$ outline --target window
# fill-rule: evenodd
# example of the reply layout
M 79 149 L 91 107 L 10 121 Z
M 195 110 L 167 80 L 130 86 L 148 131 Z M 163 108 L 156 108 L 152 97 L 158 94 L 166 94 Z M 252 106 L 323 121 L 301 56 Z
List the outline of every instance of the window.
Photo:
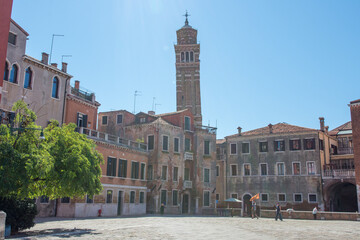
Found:
M 55 98 L 59 98 L 59 81 L 57 77 L 55 77 L 53 78 L 52 91 L 52 97 Z
M 277 168 L 277 175 L 285 175 L 284 163 L 278 163 L 276 164 Z
M 174 138 L 174 151 L 175 153 L 179 153 L 179 138 Z
M 190 117 L 186 116 L 185 117 L 185 122 L 184 127 L 186 131 L 190 131 L 191 129 L 191 121 Z
M 237 176 L 237 165 L 233 165 L 235 164 L 231 165 L 231 176 Z
M 204 155 L 210 155 L 210 141 L 206 141 L 208 140 L 204 141 Z
M 173 206 L 177 206 L 178 204 L 178 191 L 177 190 L 173 190 L 172 195 L 172 202 Z
M 139 203 L 144 203 L 144 194 L 145 196 L 144 192 L 140 192 L 140 196 Z
M 282 193 L 279 193 L 278 196 L 278 202 L 285 202 L 286 200 L 286 195 Z
M 8 81 L 9 73 L 9 66 L 7 62 L 5 62 L 4 75 L 3 80 Z
M 162 172 L 161 179 L 163 180 L 167 180 L 167 166 L 162 166 Z
M 140 179 L 145 180 L 145 163 L 141 163 L 141 166 Z
M 32 82 L 32 72 L 30 68 L 30 67 L 26 69 L 25 73 L 24 88 L 31 89 L 32 87 L 31 88 Z
M 184 52 L 181 52 L 181 62 L 184 62 L 185 61 L 185 57 Z
M 18 69 L 18 67 L 14 64 L 12 67 L 10 74 L 10 77 L 9 82 L 16 83 L 17 83 Z
M 237 199 L 238 198 L 238 194 L 237 193 L 233 193 L 232 195 L 231 193 L 231 198 L 233 198 Z
M 154 148 L 154 135 L 150 135 L 149 137 L 148 135 L 148 142 L 147 140 L 148 146 L 148 150 L 153 150 Z
M 107 176 L 116 176 L 116 158 L 108 157 L 107 162 Z
M 220 174 L 220 167 L 218 166 L 216 166 L 216 176 L 219 176 Z
M 189 62 L 189 52 L 186 52 L 186 62 Z
M 123 120 L 123 116 L 124 115 L 120 114 L 118 115 L 117 116 L 117 124 L 122 124 Z
M 316 173 L 315 166 L 315 162 L 307 162 L 307 169 L 308 175 L 314 175 Z
M 283 140 L 278 140 L 274 141 L 274 151 L 285 151 L 285 141 Z
M 77 115 L 77 127 L 85 127 L 86 129 L 87 125 L 87 115 L 83 114 L 78 112 Z
M 316 203 L 317 201 L 317 194 L 309 194 L 308 197 L 308 202 L 311 203 Z
M 261 163 L 260 166 L 261 174 L 262 176 L 266 176 L 267 174 L 267 164 L 265 163 Z
M 8 39 L 8 43 L 13 44 L 11 45 L 16 45 L 17 35 L 11 32 L 9 32 Z
M 296 193 L 294 193 L 294 202 L 302 202 L 302 194 Z
M 250 176 L 251 174 L 251 165 L 249 163 L 245 163 L 247 164 L 244 164 L 244 176 Z
M 126 178 L 127 176 L 127 160 L 125 160 L 119 159 L 119 163 L 118 176 L 121 177 Z
M 304 149 L 307 150 L 311 150 L 315 149 L 315 139 L 313 138 L 311 139 L 304 139 Z
M 192 52 L 190 52 L 190 62 L 193 62 L 194 60 L 194 55 L 193 57 L 194 53 Z
M 185 168 L 184 171 L 184 179 L 185 181 L 189 181 L 190 179 L 190 169 L 189 168 Z
M 210 205 L 210 192 L 208 191 L 204 191 L 204 199 L 203 203 L 205 207 L 211 206 Z
M 161 204 L 162 202 L 165 206 L 167 203 L 167 191 L 165 190 L 161 190 Z
M 294 140 L 290 140 L 290 150 L 292 151 L 301 150 L 301 144 L 300 139 L 296 139 Z
M 233 155 L 237 154 L 237 144 L 235 143 L 231 143 L 230 146 L 230 154 Z
M 102 116 L 102 125 L 107 125 L 108 121 L 108 116 Z
M 220 199 L 220 194 L 217 193 L 216 196 L 216 200 L 219 201 Z
M 248 153 L 250 152 L 250 143 L 242 143 L 242 153 L 245 153 L 243 154 Z
M 204 182 L 209 183 L 210 181 L 210 169 L 206 168 L 204 168 Z
M 113 191 L 111 190 L 107 190 L 106 204 L 107 203 L 112 203 Z
M 93 196 L 86 195 L 86 203 L 93 203 Z
M 146 118 L 145 117 L 141 117 L 140 119 L 140 123 L 145 123 L 146 122 Z
M 268 152 L 268 143 L 266 142 L 259 142 L 259 151 L 262 152 Z
M 177 182 L 178 180 L 178 167 L 174 167 L 173 170 L 173 181 Z
M 153 166 L 152 165 L 148 165 L 148 169 L 147 178 L 148 180 L 152 180 L 153 178 Z
M 61 203 L 70 203 L 70 197 L 64 197 L 62 198 L 61 199 Z
M 298 162 L 294 162 L 292 163 L 293 171 L 293 175 L 300 175 L 300 163 Z
M 324 141 L 321 139 L 319 139 L 319 146 L 320 150 L 324 150 Z
M 268 194 L 266 193 L 262 193 L 261 196 L 261 201 L 264 202 L 268 202 Z
M 48 197 L 44 195 L 40 197 L 40 203 L 49 203 L 49 197 Z
M 133 179 L 139 179 L 139 162 L 132 162 L 131 177 Z
M 170 137 L 166 136 L 163 136 L 163 146 L 162 150 L 164 151 L 168 151 L 168 138 Z
M 191 149 L 191 143 L 189 138 L 185 138 L 185 151 L 190 151 Z
M 130 191 L 130 203 L 135 203 L 135 193 L 136 195 L 135 191 Z

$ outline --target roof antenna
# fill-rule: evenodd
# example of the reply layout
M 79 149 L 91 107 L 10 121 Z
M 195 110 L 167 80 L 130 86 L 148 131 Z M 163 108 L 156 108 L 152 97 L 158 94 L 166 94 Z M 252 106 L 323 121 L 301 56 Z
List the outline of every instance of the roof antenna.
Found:
M 135 109 L 136 105 L 136 98 L 137 96 L 141 96 L 141 92 L 136 90 L 135 89 L 134 98 L 134 108 L 133 112 L 135 115 L 135 110 L 136 108 Z

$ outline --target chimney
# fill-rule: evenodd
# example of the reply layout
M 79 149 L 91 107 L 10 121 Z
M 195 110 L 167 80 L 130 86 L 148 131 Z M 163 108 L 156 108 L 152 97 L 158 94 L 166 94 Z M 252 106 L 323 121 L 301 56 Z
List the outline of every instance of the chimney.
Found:
M 56 69 L 58 65 L 57 63 L 56 63 L 51 63 L 51 66 L 55 67 Z
M 148 114 L 151 115 L 155 115 L 155 111 L 148 111 Z
M 48 63 L 48 59 L 49 55 L 47 53 L 43 52 L 42 53 L 42 60 L 41 61 L 42 63 L 47 65 Z
M 320 129 L 323 133 L 325 131 L 324 118 L 325 117 L 319 117 L 320 123 Z
M 241 132 L 242 128 L 240 127 L 236 128 L 238 129 L 238 135 L 241 136 Z
M 79 80 L 75 80 L 75 89 L 79 90 L 80 85 L 80 81 Z
M 273 125 L 271 123 L 268 125 L 269 129 L 269 133 L 272 133 L 273 131 Z
M 61 70 L 66 73 L 67 71 L 67 65 L 69 65 L 65 62 L 62 62 L 62 69 Z
M 328 134 L 328 132 L 329 126 L 326 126 L 325 129 L 325 133 Z

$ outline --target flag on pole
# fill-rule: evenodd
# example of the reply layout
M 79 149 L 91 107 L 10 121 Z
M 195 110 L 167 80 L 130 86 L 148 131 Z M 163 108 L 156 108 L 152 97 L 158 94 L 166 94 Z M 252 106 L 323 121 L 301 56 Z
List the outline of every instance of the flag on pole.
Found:
M 260 198 L 259 195 L 259 193 L 255 195 L 250 199 L 250 201 L 254 201 Z

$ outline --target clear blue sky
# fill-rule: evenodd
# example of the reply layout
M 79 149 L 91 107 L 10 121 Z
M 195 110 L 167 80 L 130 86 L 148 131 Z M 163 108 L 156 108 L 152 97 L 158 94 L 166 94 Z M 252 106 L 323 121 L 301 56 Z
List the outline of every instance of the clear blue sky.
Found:
M 360 1 L 302 0 L 297 1 L 277 0 L 218 1 L 114 0 L 97 1 L 93 0 L 14 0 L 12 16 L 30 35 L 27 46 L 27 54 L 40 60 L 42 51 L 50 52 L 52 34 L 64 34 L 65 37 L 54 38 L 53 62 L 61 63 L 61 55 L 69 54 L 74 57 L 64 59 L 69 63 L 68 72 L 74 76 L 73 80 L 81 80 L 81 86 L 93 91 L 101 104 L 100 111 L 124 109 L 133 111 L 135 90 L 141 91 L 141 96 L 137 97 L 136 112 L 151 110 L 154 96 L 157 104 L 157 113 L 176 111 L 175 58 L 173 45 L 176 41 L 176 30 L 183 26 L 185 9 L 189 10 L 189 24 L 198 30 L 198 40 L 201 45 L 201 63 L 200 72 L 203 124 L 218 127 L 218 138 L 236 133 L 239 125 L 245 131 L 281 122 L 312 128 L 319 128 L 319 116 L 325 117 L 325 122 L 332 129 L 350 120 L 348 102 L 360 98 Z

